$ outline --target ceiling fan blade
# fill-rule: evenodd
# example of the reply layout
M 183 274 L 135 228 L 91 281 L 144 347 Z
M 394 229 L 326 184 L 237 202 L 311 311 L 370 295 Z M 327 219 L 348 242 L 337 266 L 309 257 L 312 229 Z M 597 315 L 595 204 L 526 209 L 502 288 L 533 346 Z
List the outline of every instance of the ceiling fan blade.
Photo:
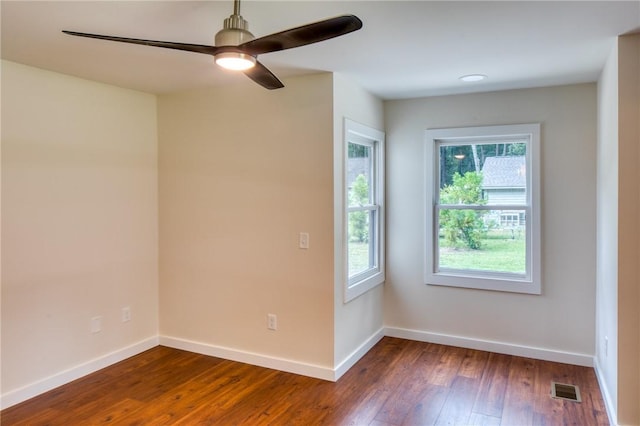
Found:
M 85 37 L 104 40 L 121 42 L 142 45 L 159 47 L 172 49 L 206 54 L 213 55 L 218 52 L 219 48 L 213 46 L 194 44 L 160 41 L 139 39 L 119 37 L 85 33 L 63 30 L 63 33 L 75 36 Z
M 271 90 L 276 89 L 283 88 L 284 84 L 267 68 L 263 64 L 258 61 L 257 60 L 255 66 L 247 70 L 243 71 L 245 74 L 255 82 L 267 89 Z
M 290 29 L 277 33 L 258 38 L 242 44 L 239 47 L 246 53 L 254 55 L 294 48 L 326 40 L 346 34 L 358 30 L 362 27 L 362 21 L 357 17 L 353 15 L 344 15 Z

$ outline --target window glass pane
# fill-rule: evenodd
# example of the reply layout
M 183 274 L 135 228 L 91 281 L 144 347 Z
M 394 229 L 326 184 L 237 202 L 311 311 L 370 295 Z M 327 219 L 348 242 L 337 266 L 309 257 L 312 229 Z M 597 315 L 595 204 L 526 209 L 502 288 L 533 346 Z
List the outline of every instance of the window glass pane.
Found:
M 349 206 L 354 206 L 371 205 L 373 199 L 372 195 L 373 187 L 371 184 L 372 180 L 372 162 L 373 154 L 371 146 L 351 143 L 348 143 L 347 176 L 348 202 Z
M 426 202 L 431 208 L 426 208 L 425 284 L 536 294 L 541 292 L 540 238 L 540 123 L 518 125 L 488 126 L 442 129 L 430 129 L 426 131 L 426 167 L 435 173 L 426 173 Z
M 374 218 L 375 211 L 367 210 L 362 211 L 348 212 L 348 263 L 349 277 L 362 272 L 366 271 L 375 267 L 373 243 L 375 238 L 374 224 L 375 222 Z
M 463 209 L 440 209 L 439 216 L 438 252 L 439 265 L 438 269 L 449 269 L 483 271 L 522 274 L 526 274 L 526 210 L 485 210 Z
M 526 143 L 515 141 L 501 141 L 494 143 L 485 143 L 458 145 L 441 145 L 439 149 L 439 172 L 440 204 L 458 204 L 499 205 L 503 204 L 518 205 L 525 205 L 527 200 L 526 163 Z

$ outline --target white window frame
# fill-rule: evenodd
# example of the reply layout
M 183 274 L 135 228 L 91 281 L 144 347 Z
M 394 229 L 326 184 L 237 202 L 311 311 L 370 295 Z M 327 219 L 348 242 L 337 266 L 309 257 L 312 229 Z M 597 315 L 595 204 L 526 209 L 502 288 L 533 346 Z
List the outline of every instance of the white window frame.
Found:
M 541 294 L 541 254 L 540 183 L 540 123 L 527 124 L 439 129 L 426 130 L 425 139 L 425 263 L 424 279 L 426 284 L 532 294 Z M 441 207 L 437 205 L 439 199 L 440 173 L 439 149 L 441 145 L 469 144 L 497 140 L 513 140 L 514 138 L 523 139 L 527 144 L 526 167 L 527 196 L 525 205 L 512 206 L 517 210 L 525 210 L 527 219 L 525 224 L 526 246 L 526 273 L 522 275 L 503 273 L 466 270 L 438 269 L 438 212 Z M 496 206 L 478 206 L 478 209 L 489 210 Z
M 384 283 L 385 279 L 385 240 L 384 173 L 385 133 L 345 118 L 344 123 L 343 152 L 344 163 L 343 168 L 343 212 L 342 221 L 343 225 L 344 281 L 344 297 L 345 303 Z M 369 225 L 375 242 L 373 249 L 374 267 L 350 277 L 349 272 L 348 243 L 348 213 L 360 210 L 375 211 L 375 223 Z M 367 206 L 349 207 L 347 182 L 348 152 L 349 143 L 354 143 L 371 147 L 372 159 L 371 182 L 373 187 L 371 192 L 372 204 Z

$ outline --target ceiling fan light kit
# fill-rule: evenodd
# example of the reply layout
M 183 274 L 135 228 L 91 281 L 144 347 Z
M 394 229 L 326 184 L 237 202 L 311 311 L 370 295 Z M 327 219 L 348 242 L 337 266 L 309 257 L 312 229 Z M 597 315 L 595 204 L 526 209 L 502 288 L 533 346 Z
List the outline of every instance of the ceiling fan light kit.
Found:
M 238 52 L 224 52 L 215 55 L 215 63 L 219 66 L 226 69 L 236 71 L 242 71 L 247 70 L 255 66 L 256 62 L 256 58 L 255 57 Z
M 248 30 L 248 23 L 240 14 L 240 0 L 234 0 L 234 13 L 224 20 L 223 28 L 215 36 L 215 46 L 129 38 L 85 33 L 63 30 L 63 33 L 76 36 L 172 49 L 212 55 L 216 64 L 226 69 L 241 71 L 256 83 L 270 90 L 284 87 L 281 81 L 267 68 L 256 59 L 258 55 L 307 45 L 344 35 L 362 28 L 362 21 L 354 15 L 344 15 L 305 25 L 262 37 L 256 39 Z

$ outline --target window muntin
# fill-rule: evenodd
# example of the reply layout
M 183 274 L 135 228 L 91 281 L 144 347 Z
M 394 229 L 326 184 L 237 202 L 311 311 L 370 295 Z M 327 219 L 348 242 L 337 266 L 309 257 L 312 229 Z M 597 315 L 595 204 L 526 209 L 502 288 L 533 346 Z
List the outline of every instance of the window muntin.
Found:
M 345 119 L 345 212 L 346 280 L 345 299 L 350 300 L 384 281 L 384 232 L 383 221 L 384 179 L 383 175 L 384 133 Z
M 539 125 L 519 125 L 453 129 L 427 130 L 427 156 L 426 167 L 433 172 L 427 174 L 427 204 L 425 282 L 430 284 L 532 293 L 540 293 L 539 269 L 539 210 L 538 179 Z

